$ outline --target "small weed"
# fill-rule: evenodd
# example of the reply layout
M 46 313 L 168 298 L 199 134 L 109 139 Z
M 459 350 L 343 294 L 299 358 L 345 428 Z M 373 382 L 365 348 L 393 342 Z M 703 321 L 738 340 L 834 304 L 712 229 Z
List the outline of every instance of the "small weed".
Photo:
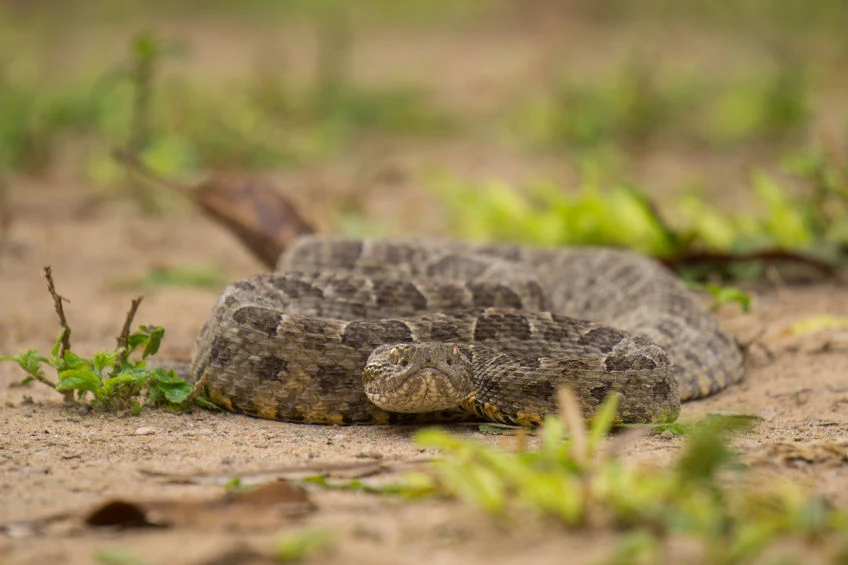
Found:
M 550 182 L 537 182 L 530 185 L 526 193 L 522 193 L 503 183 L 494 181 L 479 185 L 444 176 L 436 179 L 432 184 L 436 192 L 447 203 L 449 228 L 454 234 L 467 239 L 490 239 L 504 241 L 515 241 L 545 246 L 562 245 L 615 245 L 632 248 L 656 256 L 674 255 L 680 246 L 676 234 L 672 233 L 661 223 L 645 198 L 634 187 L 624 184 L 608 185 L 593 166 L 587 164 L 584 168 L 583 182 L 573 196 Z
M 144 290 L 165 287 L 203 288 L 220 289 L 225 285 L 224 274 L 216 267 L 194 266 L 177 266 L 173 267 L 162 267 L 152 269 L 141 277 L 114 281 L 113 286 L 117 288 L 139 288 Z
M 182 408 L 193 393 L 194 386 L 179 378 L 174 371 L 161 368 L 147 369 L 145 359 L 157 351 L 165 330 L 155 326 L 140 326 L 138 330 L 128 335 L 128 347 L 96 352 L 91 359 L 82 358 L 67 349 L 61 357 L 59 352 L 64 334 L 64 329 L 48 357 L 41 356 L 35 349 L 14 355 L 0 356 L 0 361 L 11 361 L 16 363 L 29 375 L 21 381 L 23 385 L 33 381 L 41 382 L 59 391 L 74 391 L 81 402 L 89 392 L 92 397 L 92 406 L 109 411 L 120 411 L 131 410 L 135 415 L 142 410 L 141 393 L 147 394 L 147 404 L 175 409 Z M 58 382 L 54 384 L 44 373 L 43 364 L 52 367 L 58 375 Z M 139 361 L 129 358 L 139 347 L 142 351 Z
M 675 211 L 681 222 L 674 227 L 666 222 L 640 187 L 603 176 L 591 161 L 584 161 L 582 180 L 574 194 L 548 182 L 534 182 L 521 191 L 501 182 L 472 183 L 445 176 L 432 178 L 431 185 L 447 206 L 447 227 L 456 235 L 464 238 L 510 241 L 546 246 L 579 245 L 610 245 L 628 248 L 661 258 L 689 279 L 701 280 L 723 261 L 728 275 L 733 278 L 756 276 L 762 271 L 750 268 L 767 260 L 795 260 L 825 270 L 843 258 L 848 247 L 848 184 L 843 170 L 835 164 L 827 164 L 819 158 L 804 155 L 790 162 L 808 185 L 808 194 L 795 195 L 769 175 L 759 172 L 752 175 L 751 188 L 763 211 L 759 216 L 748 214 L 722 214 L 700 197 L 690 193 L 679 198 Z M 707 286 L 718 302 L 735 301 L 748 308 L 744 292 Z M 709 267 L 709 272 L 697 269 L 699 260 Z
M 745 314 L 751 312 L 751 298 L 749 294 L 737 288 L 733 287 L 721 286 L 713 284 L 691 284 L 692 287 L 698 290 L 702 290 L 712 295 L 713 299 L 712 308 L 715 310 L 726 304 L 737 303 Z
M 333 538 L 328 531 L 320 529 L 305 529 L 298 532 L 284 535 L 277 539 L 276 544 L 276 548 L 273 554 L 273 559 L 280 563 L 291 563 L 299 561 L 312 554 L 331 545 Z
M 120 547 L 98 548 L 94 553 L 94 560 L 101 565 L 145 565 L 147 562 L 141 559 L 130 549 Z
M 687 428 L 685 445 L 676 465 L 662 469 L 641 469 L 626 467 L 613 455 L 601 449 L 601 441 L 613 424 L 617 399 L 609 397 L 588 429 L 583 428 L 579 417 L 548 418 L 540 432 L 542 444 L 538 452 L 519 451 L 511 453 L 458 438 L 439 430 L 424 430 L 417 435 L 417 441 L 426 446 L 440 448 L 446 455 L 433 465 L 432 493 L 457 497 L 507 521 L 521 519 L 521 509 L 529 510 L 578 528 L 616 527 L 623 535 L 610 563 L 656 563 L 660 560 L 632 561 L 624 558 L 633 552 L 655 558 L 667 554 L 666 545 L 676 535 L 700 543 L 700 563 L 717 565 L 751 563 L 771 546 L 791 539 L 816 545 L 848 532 L 848 513 L 831 507 L 793 484 L 783 483 L 766 488 L 747 478 L 747 473 L 727 444 L 728 433 L 749 428 L 751 419 L 715 417 Z
M 843 330 L 848 329 L 848 317 L 840 317 L 829 315 L 819 315 L 802 320 L 793 324 L 782 333 L 785 335 L 796 335 L 807 334 L 830 330 L 838 329 Z
M 147 359 L 158 352 L 165 331 L 162 327 L 141 325 L 136 332 L 129 332 L 132 321 L 142 297 L 135 298 L 125 320 L 116 349 L 96 352 L 90 359 L 81 357 L 70 351 L 70 328 L 67 323 L 62 305 L 63 299 L 55 290 L 49 266 L 45 271 L 49 289 L 54 301 L 61 326 L 60 335 L 48 356 L 43 356 L 33 349 L 14 355 L 0 356 L 0 361 L 16 362 L 27 375 L 21 384 L 37 381 L 65 394 L 67 400 L 72 400 L 75 392 L 77 402 L 91 394 L 91 406 L 108 411 L 139 413 L 145 405 L 178 410 L 186 409 L 196 402 L 202 405 L 206 402 L 197 398 L 200 388 L 180 379 L 173 370 L 147 367 Z M 44 373 L 44 364 L 54 369 L 59 378 L 55 383 Z M 132 359 L 133 355 L 140 350 L 140 359 Z

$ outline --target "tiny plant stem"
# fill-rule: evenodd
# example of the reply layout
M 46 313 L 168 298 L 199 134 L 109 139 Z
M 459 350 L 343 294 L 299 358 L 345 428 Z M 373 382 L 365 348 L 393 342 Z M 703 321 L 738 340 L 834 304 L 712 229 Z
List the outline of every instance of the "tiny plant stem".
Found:
M 67 322 L 63 306 L 63 301 L 69 301 L 57 293 L 52 273 L 52 269 L 50 265 L 46 265 L 43 270 L 49 292 L 54 302 L 54 306 L 61 328 L 62 336 L 58 353 L 59 359 L 64 359 L 65 353 L 71 349 L 71 344 L 70 339 L 71 333 L 71 329 Z M 73 402 L 73 390 L 62 391 L 63 397 L 65 402 Z M 55 388 L 57 385 L 42 377 L 36 380 Z
M 560 417 L 569 433 L 572 442 L 571 453 L 573 458 L 579 465 L 584 466 L 588 461 L 588 445 L 587 434 L 582 412 L 576 397 L 573 391 L 564 386 L 559 389 L 558 397 Z
M 816 269 L 825 275 L 832 276 L 836 273 L 834 266 L 825 261 L 799 253 L 777 249 L 765 249 L 746 253 L 698 252 L 685 252 L 679 255 L 659 259 L 665 266 L 673 270 L 686 266 L 704 264 L 724 264 L 759 261 L 769 263 L 782 262 L 790 262 L 808 266 Z
M 143 299 L 143 295 L 137 295 L 132 299 L 130 307 L 126 314 L 123 326 L 117 338 L 117 347 L 121 352 L 119 356 L 116 360 L 116 368 L 123 364 L 127 359 L 130 353 L 128 345 L 129 335 L 133 320 Z
M 152 105 L 154 81 L 161 53 L 159 44 L 154 36 L 150 32 L 140 34 L 135 37 L 132 48 L 132 71 L 131 80 L 133 88 L 133 106 L 129 145 L 134 154 L 142 152 L 149 146 L 152 136 Z M 144 185 L 136 177 L 131 177 L 130 184 L 133 197 L 141 208 L 147 212 L 156 211 L 156 204 Z
M 114 148 L 111 152 L 111 157 L 132 171 L 148 180 L 189 198 L 193 198 L 197 191 L 192 187 L 174 182 L 160 175 L 151 169 L 139 158 L 138 154 L 130 150 L 123 148 Z
M 206 387 L 208 380 L 208 373 L 204 372 L 202 376 L 196 381 L 193 391 L 189 395 L 182 404 L 184 406 L 193 406 L 198 396 L 203 393 Z
M 58 317 L 62 333 L 62 337 L 59 352 L 59 357 L 64 358 L 65 352 L 71 349 L 70 339 L 71 333 L 71 329 L 67 322 L 63 307 L 63 303 L 68 301 L 66 298 L 58 294 L 55 288 L 54 278 L 53 280 L 51 265 L 46 265 L 43 270 L 45 279 L 46 279 L 49 293 L 53 299 L 56 313 Z

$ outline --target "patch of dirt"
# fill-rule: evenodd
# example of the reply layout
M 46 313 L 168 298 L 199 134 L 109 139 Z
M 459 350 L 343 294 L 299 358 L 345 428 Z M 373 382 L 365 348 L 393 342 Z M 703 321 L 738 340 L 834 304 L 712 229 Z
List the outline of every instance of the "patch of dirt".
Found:
M 616 537 L 610 532 L 572 532 L 534 519 L 498 522 L 465 505 L 444 501 L 405 502 L 392 497 L 310 489 L 316 512 L 280 516 L 278 527 L 241 526 L 97 532 L 59 518 L 36 532 L 25 523 L 66 514 L 80 516 L 110 500 L 209 500 L 222 496 L 224 483 L 238 476 L 248 483 L 303 476 L 292 469 L 328 469 L 337 474 L 374 473 L 387 480 L 435 453 L 413 443 L 411 427 L 321 427 L 272 422 L 233 414 L 197 411 L 185 415 L 148 411 L 137 417 L 117 418 L 63 405 L 58 394 L 40 385 L 18 386 L 22 373 L 11 363 L 0 363 L 0 525 L 19 524 L 0 534 L 0 562 L 6 564 L 91 563 L 99 550 L 124 547 L 145 563 L 246 563 L 254 552 L 268 553 L 280 534 L 313 527 L 331 530 L 336 543 L 308 561 L 316 563 L 534 563 L 593 563 L 608 555 Z M 116 283 L 167 265 L 216 266 L 232 281 L 264 270 L 231 235 L 198 214 L 176 211 L 163 217 L 139 218 L 125 201 L 94 202 L 92 193 L 68 183 L 68 173 L 49 186 L 10 178 L 8 191 L 0 193 L 0 354 L 52 347 L 59 329 L 40 270 L 50 263 L 59 292 L 71 300 L 66 306 L 74 350 L 83 355 L 113 345 L 134 291 Z M 776 286 L 755 290 L 754 312 L 746 316 L 730 305 L 719 312 L 723 325 L 750 348 L 747 381 L 714 397 L 684 405 L 681 418 L 689 421 L 713 412 L 740 412 L 764 418 L 755 431 L 737 438 L 736 446 L 756 471 L 809 485 L 837 505 L 848 506 L 848 354 L 848 334 L 839 330 L 787 338 L 783 331 L 795 322 L 816 315 L 848 316 L 848 287 L 829 281 L 803 286 Z M 326 229 L 334 223 L 327 208 L 360 212 L 364 223 L 395 233 L 439 233 L 444 213 L 422 187 L 419 173 L 441 167 L 467 179 L 498 179 L 516 183 L 544 177 L 572 186 L 577 173 L 560 154 L 523 151 L 488 129 L 460 140 L 368 140 L 328 163 L 275 174 L 273 178 L 311 222 Z M 601 77 L 633 50 L 635 35 L 576 25 L 532 40 L 517 33 L 454 33 L 447 37 L 398 31 L 395 35 L 362 34 L 351 55 L 351 75 L 367 84 L 420 82 L 436 90 L 437 100 L 461 111 L 493 111 L 545 78 L 551 61 Z M 193 20 L 164 28 L 164 35 L 183 38 L 193 46 L 191 63 L 169 63 L 167 72 L 242 78 L 263 64 L 308 77 L 315 46 L 304 33 L 281 33 L 277 26 L 236 32 L 199 25 Z M 724 190 L 718 206 L 734 210 L 751 203 L 744 186 L 752 168 L 767 160 L 755 150 L 706 155 L 701 150 L 670 147 L 646 153 L 633 166 L 634 179 L 650 187 L 662 208 L 673 191 L 697 176 Z M 161 355 L 186 359 L 220 289 L 162 288 L 147 291 L 136 321 L 168 328 Z M 643 53 L 680 69 L 736 68 L 742 75 L 770 60 L 767 50 L 750 52 L 732 42 L 669 31 L 638 37 Z M 116 28 L 105 34 L 76 34 L 72 40 L 54 40 L 64 74 L 82 71 L 72 64 L 124 58 L 128 30 Z M 633 442 L 623 453 L 629 464 L 655 466 L 671 462 L 683 440 L 652 435 Z M 483 435 L 466 426 L 452 431 L 486 442 L 510 445 L 511 438 Z M 13 219 L 4 235 L 5 214 Z
M 109 500 L 207 499 L 222 495 L 222 484 L 234 476 L 266 480 L 290 476 L 292 467 L 374 463 L 374 472 L 388 474 L 406 469 L 403 463 L 435 455 L 412 442 L 413 427 L 321 427 L 266 421 L 233 414 L 198 411 L 185 415 L 148 411 L 135 418 L 96 414 L 62 404 L 59 395 L 40 385 L 17 386 L 22 374 L 10 363 L 0 364 L 0 524 L 19 523 L 67 512 L 84 512 Z M 152 267 L 182 264 L 216 265 L 232 280 L 263 270 L 227 232 L 196 214 L 139 218 L 125 204 L 111 203 L 89 210 L 84 192 L 39 187 L 13 193 L 14 225 L 0 262 L 0 352 L 9 353 L 30 348 L 49 350 L 59 328 L 40 270 L 51 263 L 59 292 L 71 300 L 66 309 L 73 332 L 73 348 L 83 354 L 113 343 L 134 290 L 114 287 L 113 282 L 144 273 Z M 157 529 L 103 533 L 75 527 L 50 527 L 34 535 L 24 527 L 0 538 L 0 559 L 5 563 L 90 563 L 95 551 L 116 546 L 130 550 L 146 562 L 200 563 L 246 549 L 268 552 L 279 533 L 310 526 L 331 529 L 337 541 L 314 562 L 367 563 L 509 563 L 518 558 L 536 563 L 555 563 L 566 553 L 588 564 L 606 555 L 613 538 L 608 533 L 571 534 L 549 524 L 520 522 L 504 525 L 458 503 L 439 501 L 410 503 L 383 496 L 316 490 L 308 493 L 319 509 L 305 516 L 280 517 L 279 527 Z M 837 504 L 848 505 L 848 468 L 845 463 L 848 428 L 848 343 L 838 331 L 785 338 L 781 332 L 795 321 L 823 313 L 848 317 L 848 289 L 824 281 L 813 285 L 775 288 L 756 292 L 754 314 L 744 315 L 728 305 L 720 314 L 725 326 L 743 341 L 754 342 L 746 382 L 714 397 L 685 404 L 681 418 L 690 420 L 711 412 L 728 411 L 752 413 L 764 418 L 757 430 L 736 441 L 745 459 L 764 472 L 808 484 Z M 188 357 L 194 339 L 216 297 L 218 290 L 161 288 L 147 293 L 136 322 L 161 324 L 168 329 L 162 353 L 167 356 Z M 657 465 L 672 461 L 682 440 L 648 436 L 627 447 L 625 457 L 633 464 Z M 478 434 L 473 428 L 458 427 L 455 432 L 498 444 L 508 439 Z

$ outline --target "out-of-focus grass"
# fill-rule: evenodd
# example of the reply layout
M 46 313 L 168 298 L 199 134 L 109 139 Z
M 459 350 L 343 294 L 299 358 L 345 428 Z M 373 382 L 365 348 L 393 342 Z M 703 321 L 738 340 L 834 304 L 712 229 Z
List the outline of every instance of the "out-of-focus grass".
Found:
M 402 86 L 363 88 L 347 77 L 343 58 L 347 45 L 330 36 L 322 65 L 312 83 L 292 84 L 283 73 L 260 69 L 245 80 L 218 85 L 183 79 L 164 80 L 159 74 L 173 56 L 169 45 L 150 32 L 130 37 L 125 61 L 95 73 L 65 81 L 20 69 L 11 58 L 0 57 L 0 139 L 2 164 L 6 169 L 34 174 L 45 170 L 64 142 L 72 140 L 87 147 L 85 172 L 96 184 L 111 185 L 124 179 L 122 171 L 107 157 L 112 147 L 129 145 L 163 174 L 197 169 L 243 169 L 285 167 L 331 156 L 365 135 L 410 136 L 440 136 L 454 130 L 456 119 L 428 102 L 426 89 Z
M 626 64 L 612 76 L 586 83 L 561 77 L 552 81 L 552 86 L 519 104 L 510 117 L 510 127 L 521 137 L 533 143 L 556 148 L 594 148 L 619 144 L 636 151 L 658 143 L 669 145 L 685 144 L 705 149 L 724 149 L 747 143 L 777 147 L 804 139 L 811 114 L 809 105 L 810 87 L 804 67 L 787 59 L 770 71 L 764 71 L 736 80 L 719 79 L 673 78 L 662 77 L 643 60 Z
M 672 226 L 660 216 L 643 188 L 621 181 L 586 160 L 582 181 L 575 192 L 569 192 L 549 182 L 537 182 L 520 191 L 503 182 L 472 183 L 445 176 L 431 178 L 431 186 L 447 205 L 449 229 L 460 237 L 523 242 L 539 245 L 615 245 L 662 257 L 680 256 L 690 252 L 747 252 L 765 249 L 778 249 L 811 254 L 830 260 L 842 259 L 848 246 L 848 173 L 840 160 L 823 152 L 809 152 L 795 155 L 785 161 L 785 169 L 798 175 L 797 182 L 805 189 L 801 192 L 793 191 L 775 177 L 762 172 L 752 174 L 750 188 L 759 204 L 759 213 L 723 214 L 696 194 L 690 192 L 680 196 L 673 209 L 680 222 Z

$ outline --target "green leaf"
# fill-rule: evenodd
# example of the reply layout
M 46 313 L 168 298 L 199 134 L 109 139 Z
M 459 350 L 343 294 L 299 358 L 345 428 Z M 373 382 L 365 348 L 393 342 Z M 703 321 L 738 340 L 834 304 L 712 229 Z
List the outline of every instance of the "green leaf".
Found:
M 161 368 L 157 368 L 150 372 L 151 376 L 150 386 L 160 392 L 169 403 L 179 405 L 183 404 L 189 397 L 194 390 L 194 385 L 179 378 L 174 370 L 167 371 Z
M 707 284 L 703 285 L 691 284 L 695 288 L 699 288 L 711 294 L 713 298 L 713 308 L 717 308 L 726 304 L 734 303 L 738 303 L 745 314 L 751 312 L 751 298 L 749 294 L 737 288 L 733 287 L 721 286 L 713 284 Z
M 27 373 L 35 377 L 43 378 L 44 374 L 40 364 L 50 361 L 49 359 L 39 356 L 37 350 L 32 349 L 12 356 L 0 356 L 0 362 L 5 361 L 11 361 L 16 363 Z
M 277 539 L 274 555 L 275 560 L 281 563 L 291 563 L 301 561 L 309 555 L 329 545 L 333 539 L 332 535 L 328 531 L 321 529 L 309 529 L 285 535 Z
M 768 214 L 764 221 L 765 230 L 783 249 L 809 249 L 814 241 L 814 234 L 804 213 L 803 207 L 799 206 L 774 180 L 764 173 L 756 173 L 753 179 L 753 187 L 756 194 L 766 205 L 768 209 Z
M 127 347 L 130 352 L 131 353 L 139 347 L 143 347 L 147 345 L 150 340 L 150 336 L 146 333 L 140 330 L 135 332 L 131 333 L 127 336 Z
M 85 392 L 92 392 L 99 400 L 102 396 L 103 391 L 100 377 L 90 368 L 67 369 L 59 373 L 59 382 L 56 389 L 60 391 L 67 390 L 75 390 Z
M 588 435 L 588 449 L 590 454 L 594 454 L 603 439 L 610 431 L 616 420 L 618 406 L 621 398 L 618 393 L 608 395 L 592 419 Z
M 58 358 L 59 352 L 64 336 L 65 336 L 66 328 L 63 327 L 60 332 L 59 336 L 56 341 L 51 351 L 51 356 L 54 358 Z
M 93 357 L 93 362 L 94 370 L 101 374 L 104 369 L 113 367 L 115 364 L 117 356 L 117 352 L 96 352 Z
M 150 325 L 152 326 L 141 326 L 139 330 L 149 335 L 149 341 L 145 344 L 142 356 L 143 360 L 149 356 L 154 355 L 158 352 L 166 330 L 163 327 Z
M 73 369 L 89 370 L 94 371 L 94 363 L 87 359 L 82 358 L 69 350 L 65 352 L 64 358 L 59 364 L 55 366 L 59 372 L 66 370 Z
M 843 329 L 848 328 L 848 317 L 841 317 L 829 315 L 821 315 L 808 318 L 793 324 L 781 333 L 785 335 L 795 335 L 808 334 L 835 329 Z
M 143 387 L 146 379 L 146 375 L 143 371 L 125 370 L 114 376 L 106 379 L 103 382 L 103 388 L 106 395 L 112 395 L 124 385 L 133 384 L 140 388 Z

